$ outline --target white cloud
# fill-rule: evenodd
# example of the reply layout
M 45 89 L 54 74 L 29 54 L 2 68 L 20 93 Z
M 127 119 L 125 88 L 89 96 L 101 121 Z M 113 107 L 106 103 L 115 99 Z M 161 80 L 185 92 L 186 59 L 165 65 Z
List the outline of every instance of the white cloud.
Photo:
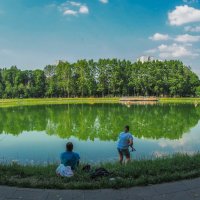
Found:
M 79 11 L 79 13 L 84 14 L 88 14 L 89 12 L 89 10 L 87 6 L 85 5 L 81 5 Z
M 102 3 L 107 4 L 108 2 L 108 0 L 98 0 Z
M 198 9 L 192 8 L 194 7 L 190 7 L 187 5 L 183 5 L 185 6 L 177 6 L 173 11 L 168 13 L 168 17 L 170 25 L 180 26 L 181 25 L 194 22 L 199 22 L 200 20 L 200 10 Z
M 184 30 L 188 32 L 200 32 L 200 26 L 188 26 L 184 27 Z
M 65 11 L 64 9 L 63 15 L 77 15 L 77 11 L 68 9 L 66 9 Z
M 189 57 L 195 57 L 199 55 L 198 51 L 197 50 L 193 50 L 191 49 L 191 45 L 182 45 L 174 43 L 175 44 L 167 45 L 163 44 L 154 49 L 149 49 L 151 50 L 146 51 L 146 53 L 154 54 L 158 54 L 160 58 L 165 59 L 173 59 Z
M 168 34 L 164 34 L 156 33 L 152 36 L 148 38 L 154 41 L 158 41 L 171 39 L 170 38 Z
M 69 1 L 69 3 L 73 6 L 75 6 L 80 7 L 81 5 L 81 3 L 72 1 Z
M 174 37 L 172 37 L 167 34 L 164 34 L 156 33 L 152 36 L 148 38 L 154 41 L 163 41 L 172 40 L 176 42 L 187 43 L 191 43 L 200 41 L 200 35 L 196 35 L 196 36 L 188 34 L 178 35 Z
M 183 34 L 185 35 L 178 35 L 174 40 L 177 42 L 181 42 L 185 43 L 196 42 L 200 41 L 200 36 L 195 36 L 187 34 Z
M 87 14 L 89 13 L 89 9 L 87 5 L 85 4 L 79 3 L 81 2 L 71 1 L 67 1 L 59 5 L 57 5 L 58 10 L 64 15 L 79 16 L 77 15 L 83 14 Z
M 171 45 L 165 45 L 163 44 L 158 47 L 159 55 L 162 58 L 178 58 L 190 56 L 195 56 L 199 55 L 197 53 L 193 53 L 191 50 L 187 49 L 187 47 L 183 45 L 179 45 L 175 43 Z
M 196 0 L 183 0 L 184 3 L 188 3 L 189 4 L 194 3 L 198 3 L 200 1 Z

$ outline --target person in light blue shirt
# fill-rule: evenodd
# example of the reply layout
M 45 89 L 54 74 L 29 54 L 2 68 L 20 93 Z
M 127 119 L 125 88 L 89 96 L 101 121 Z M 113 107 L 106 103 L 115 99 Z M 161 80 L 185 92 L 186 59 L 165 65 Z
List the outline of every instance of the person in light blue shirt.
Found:
M 121 165 L 123 162 L 124 155 L 126 158 L 126 162 L 127 164 L 130 160 L 130 153 L 129 148 L 130 146 L 133 150 L 133 137 L 131 133 L 129 131 L 129 126 L 125 126 L 124 132 L 120 133 L 119 136 L 117 147 L 119 155 L 119 160 Z
M 60 157 L 61 163 L 62 164 L 66 166 L 70 166 L 72 170 L 73 170 L 77 169 L 75 168 L 78 167 L 80 159 L 80 157 L 78 153 L 73 152 L 73 144 L 70 142 L 69 141 L 66 145 L 66 151 L 62 153 L 61 153 Z

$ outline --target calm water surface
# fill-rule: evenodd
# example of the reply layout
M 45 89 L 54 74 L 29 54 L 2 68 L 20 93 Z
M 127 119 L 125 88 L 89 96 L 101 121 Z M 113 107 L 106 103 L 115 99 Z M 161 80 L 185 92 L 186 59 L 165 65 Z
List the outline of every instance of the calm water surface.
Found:
M 65 142 L 72 141 L 75 145 L 75 151 L 80 153 L 82 160 L 90 162 L 112 161 L 117 160 L 116 142 L 118 137 L 119 132 L 123 129 L 124 125 L 129 124 L 134 137 L 136 152 L 132 153 L 132 157 L 137 159 L 158 156 L 180 152 L 191 154 L 200 150 L 200 106 L 195 107 L 193 104 L 149 105 L 133 105 L 130 107 L 118 104 L 96 104 L 94 105 L 60 105 L 34 106 L 7 108 L 0 108 L 0 162 L 9 162 L 16 160 L 21 163 L 32 163 L 36 164 L 41 163 L 55 162 L 59 161 L 59 155 L 65 148 Z

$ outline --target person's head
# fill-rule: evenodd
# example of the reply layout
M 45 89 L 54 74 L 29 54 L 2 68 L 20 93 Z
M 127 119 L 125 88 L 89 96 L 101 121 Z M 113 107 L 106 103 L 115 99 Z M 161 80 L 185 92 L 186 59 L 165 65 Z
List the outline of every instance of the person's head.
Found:
M 72 142 L 68 142 L 66 145 L 66 150 L 70 152 L 74 151 L 73 150 L 73 143 Z
M 129 132 L 129 126 L 128 125 L 124 127 L 124 130 L 126 133 Z

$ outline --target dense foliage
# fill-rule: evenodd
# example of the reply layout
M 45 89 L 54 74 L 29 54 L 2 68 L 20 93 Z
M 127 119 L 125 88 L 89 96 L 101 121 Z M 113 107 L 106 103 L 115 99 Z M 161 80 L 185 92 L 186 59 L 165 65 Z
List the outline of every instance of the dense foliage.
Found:
M 134 96 L 138 95 L 157 96 L 200 96 L 200 82 L 198 76 L 192 72 L 190 68 L 183 65 L 183 63 L 179 61 L 157 61 L 141 63 L 142 62 L 131 63 L 130 61 L 113 59 L 101 59 L 96 62 L 92 60 L 80 60 L 75 63 L 71 64 L 68 62 L 59 61 L 58 65 L 47 65 L 44 70 L 25 70 L 23 71 L 14 66 L 9 69 L 0 69 L 0 98 L 8 98 L 53 97 L 69 97 L 112 96 Z

